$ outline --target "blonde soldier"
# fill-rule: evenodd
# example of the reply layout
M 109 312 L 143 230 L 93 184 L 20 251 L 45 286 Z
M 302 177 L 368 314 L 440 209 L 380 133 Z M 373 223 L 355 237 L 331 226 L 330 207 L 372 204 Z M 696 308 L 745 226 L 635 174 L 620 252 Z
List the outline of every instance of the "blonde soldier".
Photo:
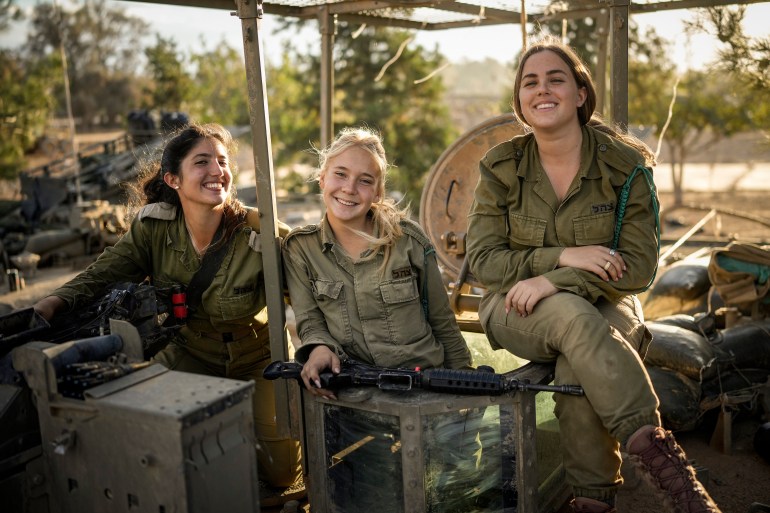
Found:
M 492 148 L 481 161 L 479 179 L 470 213 L 467 242 L 470 267 L 475 277 L 488 288 L 480 307 L 480 319 L 491 344 L 531 361 L 556 363 L 555 382 L 582 384 L 586 397 L 555 394 L 566 473 L 574 492 L 573 511 L 588 513 L 614 512 L 615 493 L 621 482 L 619 442 L 677 512 L 718 512 L 670 432 L 661 429 L 657 398 L 641 359 L 650 340 L 635 293 L 645 290 L 654 276 L 658 258 L 657 201 L 649 168 L 654 158 L 645 146 L 592 119 L 597 97 L 588 71 L 573 50 L 550 38 L 532 46 L 521 57 L 514 85 L 514 109 L 518 118 L 531 132 Z
M 223 255 L 210 281 L 175 339 L 152 359 L 171 369 L 202 374 L 255 381 L 254 412 L 260 478 L 277 488 L 287 488 L 301 482 L 299 443 L 277 437 L 273 384 L 262 377 L 262 371 L 270 361 L 270 354 L 262 260 L 260 251 L 258 211 L 246 207 L 235 198 L 230 159 L 235 153 L 235 142 L 227 130 L 216 124 L 187 126 L 169 140 L 159 163 L 149 161 L 147 170 L 135 186 L 139 201 L 145 204 L 133 221 L 128 232 L 112 247 L 108 247 L 88 269 L 35 305 L 35 309 L 46 319 L 75 309 L 101 295 L 108 286 L 122 282 L 140 282 L 147 277 L 159 288 L 190 284 L 207 254 L 219 252 Z M 284 224 L 283 233 L 289 232 Z
M 407 219 L 407 212 L 396 209 L 391 199 L 385 198 L 385 177 L 388 165 L 380 137 L 369 130 L 348 128 L 343 130 L 327 149 L 319 151 L 320 169 L 318 178 L 327 212 L 320 224 L 293 230 L 284 241 L 283 250 L 287 282 L 302 345 L 294 357 L 304 363 L 302 376 L 307 388 L 317 395 L 333 396 L 329 390 L 318 390 L 320 372 L 330 369 L 337 374 L 340 370 L 340 359 L 347 357 L 370 364 L 388 367 L 436 367 L 465 368 L 471 365 L 470 353 L 451 310 L 432 246 L 420 226 Z

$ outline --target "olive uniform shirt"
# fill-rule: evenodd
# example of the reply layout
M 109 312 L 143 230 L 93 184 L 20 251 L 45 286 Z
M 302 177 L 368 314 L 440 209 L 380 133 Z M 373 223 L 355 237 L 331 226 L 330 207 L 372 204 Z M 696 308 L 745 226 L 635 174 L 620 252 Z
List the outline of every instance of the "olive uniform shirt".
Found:
M 71 311 L 99 297 L 109 286 L 124 282 L 137 283 L 149 277 L 154 287 L 163 288 L 178 284 L 187 285 L 201 265 L 201 261 L 194 249 L 186 228 L 183 214 L 170 204 L 157 203 L 144 206 L 131 224 L 128 232 L 113 246 L 107 247 L 97 260 L 78 276 L 52 293 L 65 300 Z M 258 218 L 256 209 L 248 209 L 248 225 L 233 234 L 234 240 L 211 284 L 203 293 L 200 307 L 190 314 L 180 333 L 183 337 L 194 336 L 200 333 L 225 333 L 240 332 L 256 338 L 256 333 L 264 334 L 263 344 L 268 344 L 266 327 L 267 317 Z M 283 224 L 283 234 L 289 230 Z
M 292 231 L 283 242 L 284 262 L 291 303 L 295 313 L 298 334 L 302 344 L 295 356 L 298 361 L 304 362 L 314 347 L 320 344 L 326 345 L 342 358 L 347 356 L 359 361 L 384 367 L 434 367 L 465 368 L 471 365 L 470 353 L 451 309 L 432 246 L 420 226 L 411 221 L 402 221 L 403 236 L 399 238 L 392 249 L 387 265 L 382 270 L 383 255 L 361 261 L 352 260 L 337 242 L 325 217 L 320 225 L 311 225 Z M 427 299 L 427 314 L 422 303 L 423 298 Z
M 603 245 L 609 248 L 613 240 L 619 191 L 637 165 L 644 165 L 644 158 L 637 150 L 590 126 L 583 126 L 580 168 L 563 201 L 559 202 L 539 159 L 536 140 L 531 133 L 516 137 L 491 149 L 480 162 L 480 175 L 469 216 L 468 239 L 468 258 L 473 275 L 492 293 L 505 293 L 518 281 L 541 275 L 546 277 L 556 288 L 576 294 L 593 303 L 601 296 L 613 302 L 626 295 L 637 293 L 647 288 L 658 263 L 658 246 L 655 210 L 649 185 L 640 171 L 632 181 L 617 249 L 628 266 L 620 280 L 606 282 L 594 273 L 571 267 L 557 268 L 559 256 L 565 247 Z M 480 316 L 484 326 L 489 317 L 482 305 Z

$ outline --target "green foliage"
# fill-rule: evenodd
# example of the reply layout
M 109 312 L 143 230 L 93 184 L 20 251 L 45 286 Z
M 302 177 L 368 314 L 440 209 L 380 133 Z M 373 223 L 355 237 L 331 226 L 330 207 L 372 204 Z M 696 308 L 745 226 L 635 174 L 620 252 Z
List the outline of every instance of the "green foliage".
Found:
M 270 113 L 271 141 L 276 166 L 281 166 L 296 162 L 312 163 L 313 155 L 309 150 L 311 144 L 318 147 L 320 134 L 320 74 L 319 61 L 305 54 L 294 53 L 289 47 L 285 47 L 281 61 L 278 65 L 268 64 L 266 71 L 266 83 Z
M 676 80 L 676 68 L 669 58 L 670 52 L 670 42 L 659 36 L 652 27 L 642 35 L 637 25 L 633 24 L 630 29 L 629 40 L 629 71 L 628 94 L 629 126 L 639 125 L 651 127 L 658 134 L 665 123 L 670 103 L 673 93 L 673 86 Z
M 37 140 L 42 134 L 53 105 L 51 90 L 54 77 L 58 72 L 59 64 L 54 57 L 34 62 L 26 62 L 19 54 L 6 50 L 0 50 L 0 178 L 14 178 L 23 165 L 25 153 L 34 147 Z
M 178 51 L 176 42 L 172 39 L 167 39 L 156 34 L 156 44 L 144 50 L 148 61 L 148 70 L 152 80 L 146 91 L 151 99 L 151 103 L 146 107 L 152 107 L 171 112 L 181 111 L 184 103 L 190 95 L 191 85 L 191 80 L 184 68 L 184 60 Z
M 546 33 L 561 37 L 569 43 L 576 51 L 579 56 L 586 64 L 594 77 L 596 78 L 597 61 L 600 50 L 601 37 L 606 37 L 606 33 L 599 26 L 599 19 L 592 17 L 567 19 L 564 23 L 560 20 L 549 21 L 541 27 L 543 33 Z
M 31 59 L 42 59 L 58 53 L 63 42 L 67 60 L 73 111 L 74 116 L 87 126 L 93 123 L 114 123 L 117 118 L 122 120 L 127 112 L 139 102 L 139 90 L 126 82 L 138 72 L 141 40 L 148 30 L 145 22 L 139 18 L 127 15 L 121 7 L 103 0 L 88 0 L 73 11 L 66 11 L 51 4 L 39 4 L 34 7 L 26 49 Z M 62 86 L 57 91 L 59 116 L 66 115 Z
M 437 52 L 429 52 L 406 41 L 411 33 L 401 30 L 367 27 L 353 38 L 353 31 L 358 28 L 342 23 L 338 27 L 334 50 L 335 80 L 334 117 L 335 126 L 366 125 L 381 131 L 390 160 L 394 165 L 389 178 L 390 190 L 402 192 L 415 212 L 418 208 L 424 177 L 443 151 L 457 135 L 449 120 L 449 113 L 443 102 L 444 87 L 440 76 L 421 81 L 440 66 L 444 58 Z M 271 89 L 270 104 L 274 139 L 279 142 L 277 163 L 294 157 L 310 143 L 317 144 L 320 125 L 317 108 L 320 96 L 319 81 L 320 57 L 316 55 L 301 56 L 289 49 L 281 65 L 273 69 L 269 79 L 285 85 Z M 403 46 L 400 57 L 389 63 Z
M 188 112 L 192 118 L 201 122 L 216 122 L 225 125 L 249 125 L 248 93 L 244 63 L 242 58 L 237 51 L 221 41 L 214 49 L 190 56 L 195 69 L 192 80 Z
M 0 0 L 0 31 L 7 29 L 10 22 L 19 20 L 23 18 L 23 11 L 18 6 L 14 5 L 14 0 Z
M 745 5 L 696 9 L 697 16 L 690 24 L 690 29 L 713 34 L 724 46 L 719 51 L 719 58 L 715 66 L 721 71 L 725 71 L 740 78 L 740 87 L 751 89 L 755 100 L 747 106 L 751 117 L 758 126 L 767 126 L 770 121 L 770 37 L 750 37 L 744 32 L 742 24 L 746 11 Z

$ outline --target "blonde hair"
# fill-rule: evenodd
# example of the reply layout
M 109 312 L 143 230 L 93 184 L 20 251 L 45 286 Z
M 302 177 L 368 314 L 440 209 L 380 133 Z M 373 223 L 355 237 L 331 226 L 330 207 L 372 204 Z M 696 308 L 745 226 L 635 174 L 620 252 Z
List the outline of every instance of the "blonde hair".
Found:
M 359 148 L 370 154 L 379 173 L 376 186 L 376 195 L 379 199 L 372 203 L 371 209 L 375 236 L 362 232 L 356 232 L 370 242 L 373 251 L 364 259 L 374 258 L 382 249 L 384 256 L 383 264 L 380 268 L 381 272 L 387 264 L 392 248 L 403 233 L 401 222 L 409 217 L 409 208 L 399 208 L 394 200 L 386 196 L 385 189 L 387 171 L 390 166 L 387 159 L 380 134 L 367 127 L 347 127 L 342 129 L 334 140 L 325 149 L 315 149 L 319 159 L 319 168 L 315 179 L 317 180 L 328 171 L 329 161 L 350 148 Z

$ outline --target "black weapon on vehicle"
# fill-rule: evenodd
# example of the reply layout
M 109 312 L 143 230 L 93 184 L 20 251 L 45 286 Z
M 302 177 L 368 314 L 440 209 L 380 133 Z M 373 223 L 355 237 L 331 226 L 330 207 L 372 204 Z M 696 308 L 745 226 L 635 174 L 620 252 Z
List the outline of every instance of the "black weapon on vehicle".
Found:
M 553 392 L 581 396 L 585 394 L 581 386 L 574 385 L 553 385 L 533 383 L 526 379 L 519 379 L 522 368 L 503 374 L 495 373 L 491 367 L 481 366 L 477 369 L 450 369 L 438 368 L 430 369 L 382 368 L 348 359 L 341 364 L 341 373 L 324 372 L 320 374 L 321 388 L 333 390 L 351 386 L 376 386 L 382 390 L 405 391 L 420 389 L 447 393 L 471 395 L 499 395 L 519 391 L 536 391 Z M 265 368 L 263 375 L 265 379 L 274 380 L 279 378 L 296 379 L 302 384 L 301 376 L 302 364 L 295 362 L 274 361 Z
M 32 307 L 16 311 L 0 317 L 0 359 L 14 348 L 31 341 L 41 341 L 55 343 L 106 335 L 110 333 L 110 320 L 121 320 L 129 322 L 137 329 L 141 338 L 145 358 L 149 359 L 169 342 L 186 320 L 186 308 L 184 292 L 180 285 L 167 288 L 157 288 L 147 282 L 137 283 L 118 283 L 90 304 L 64 315 L 57 315 L 49 323 L 37 314 Z

